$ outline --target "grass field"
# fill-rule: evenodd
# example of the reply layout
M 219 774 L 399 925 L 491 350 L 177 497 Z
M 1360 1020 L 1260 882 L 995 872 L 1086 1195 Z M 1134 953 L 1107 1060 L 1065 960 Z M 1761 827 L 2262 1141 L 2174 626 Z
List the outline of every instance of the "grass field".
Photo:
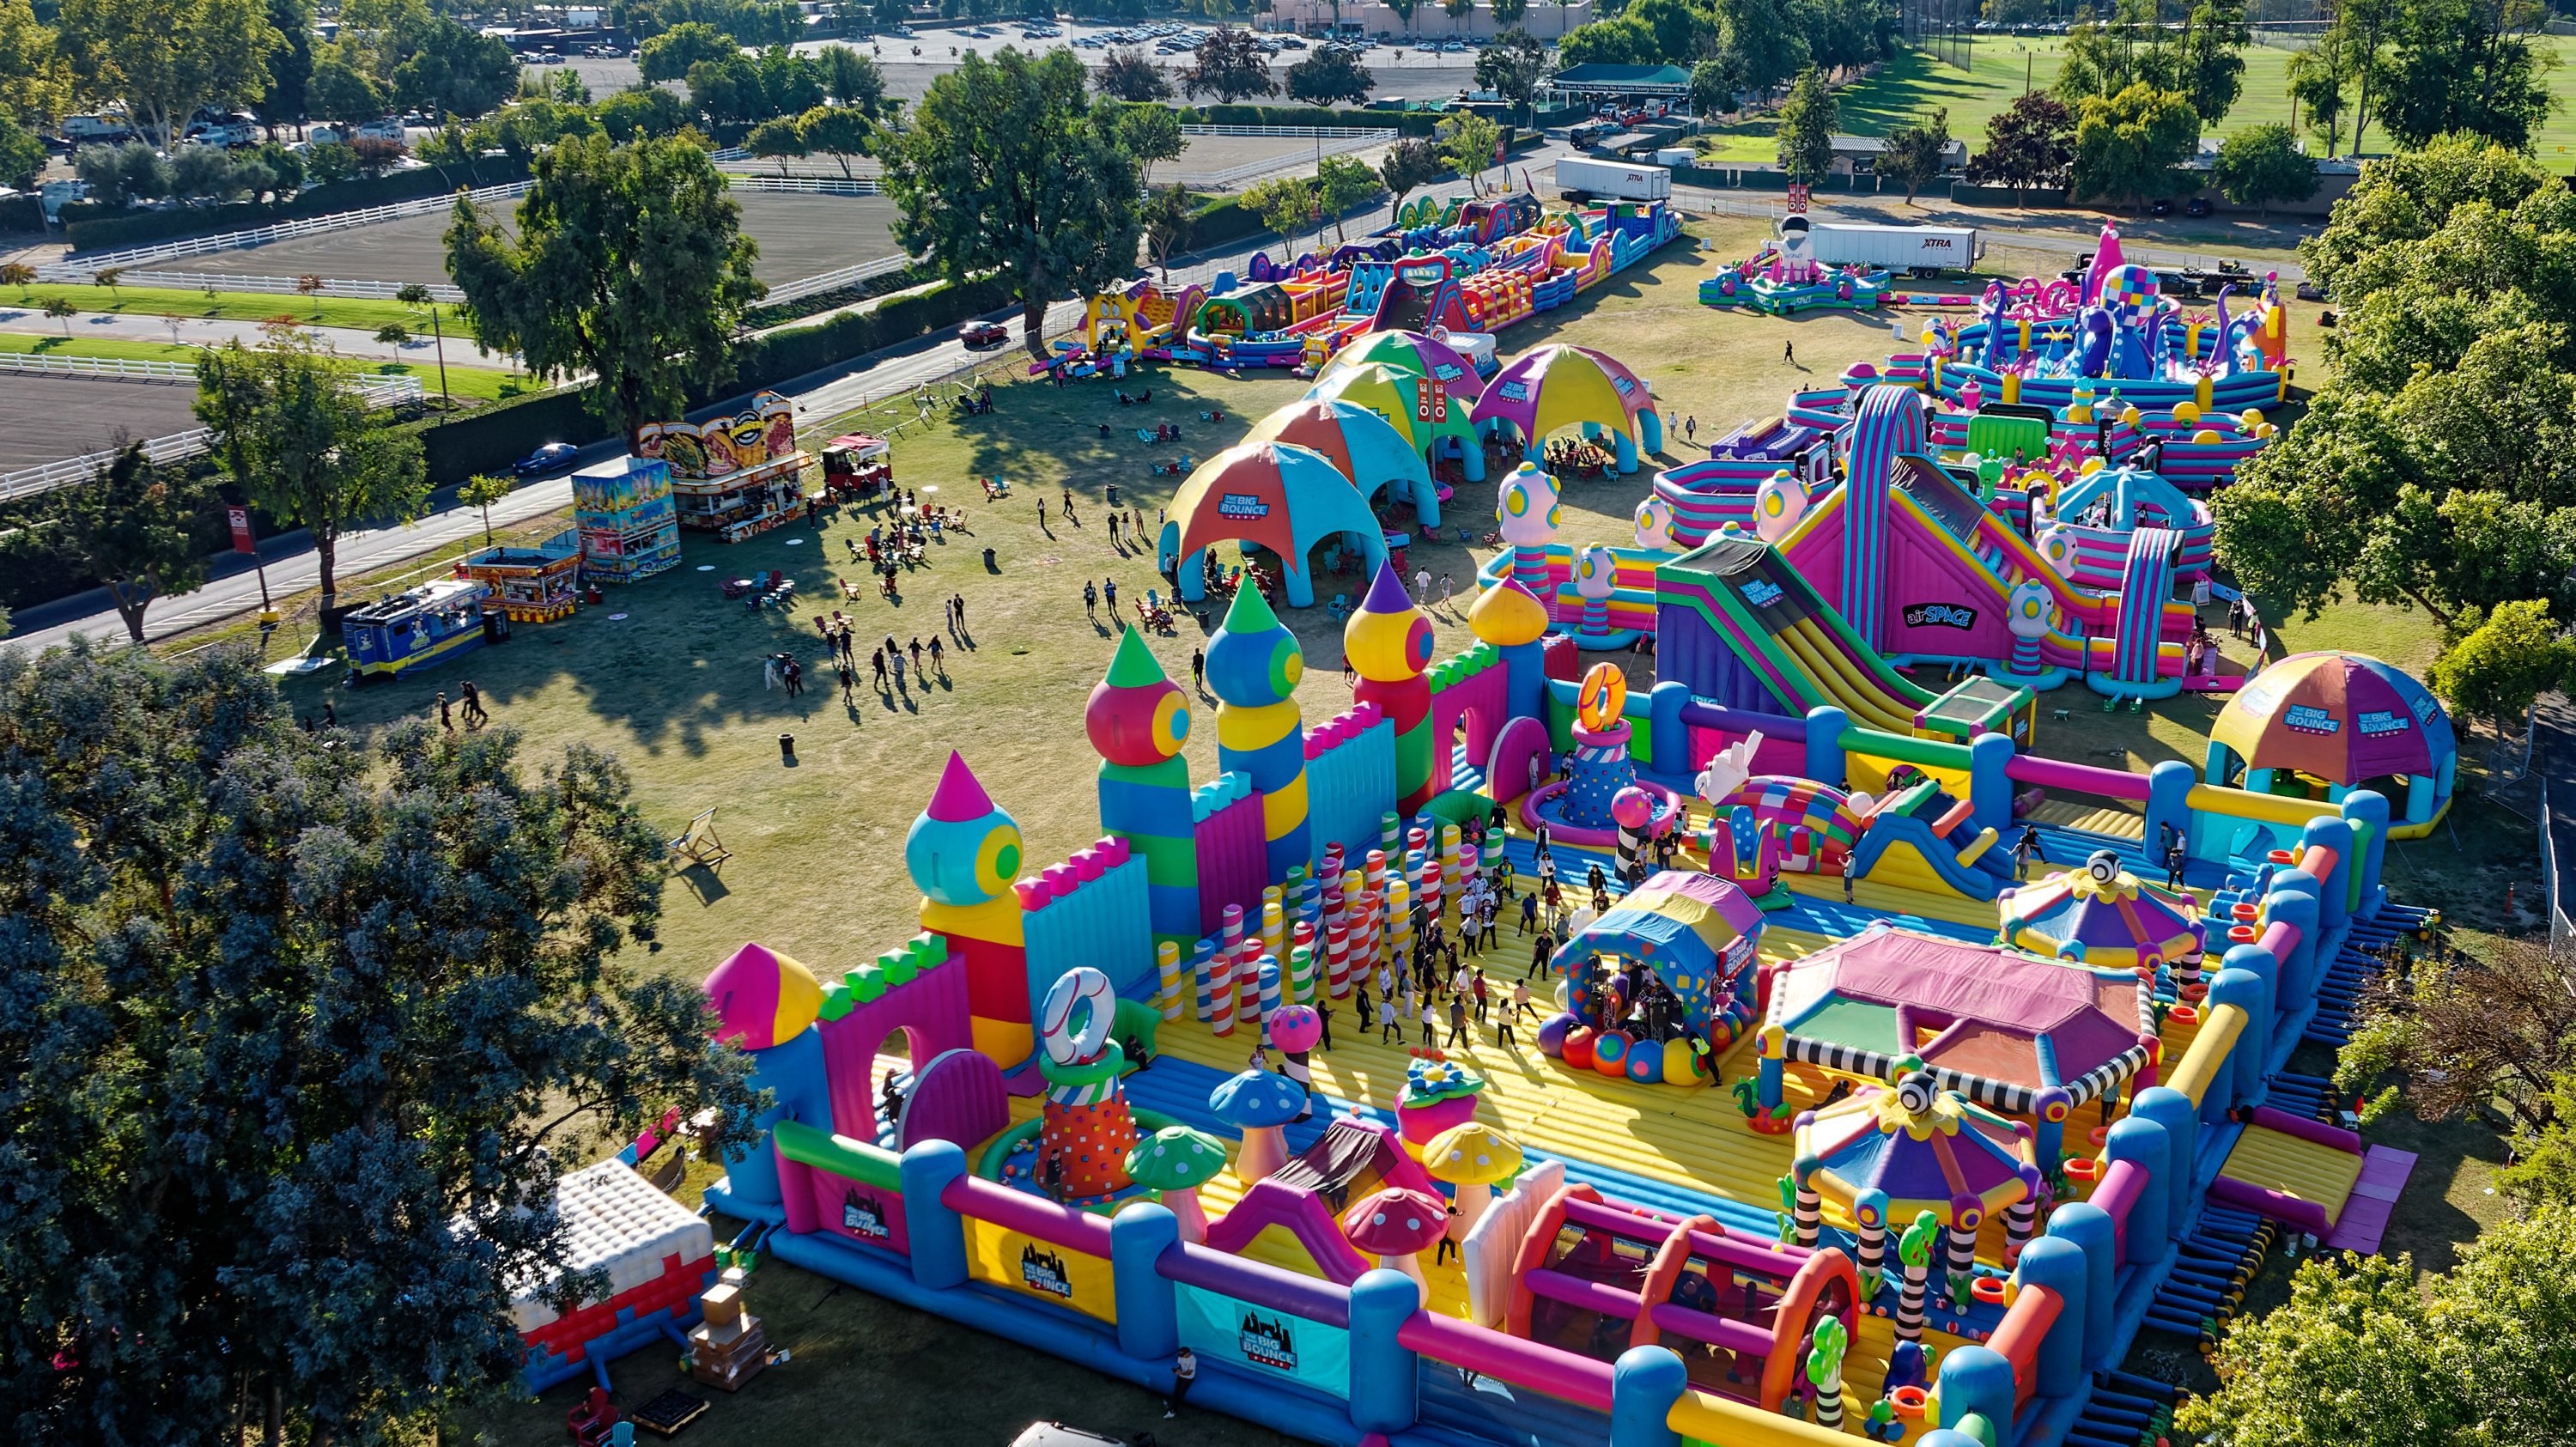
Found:
M 205 292 L 180 289 L 37 283 L 9 291 L 8 298 L 19 306 L 39 310 L 48 299 L 65 298 L 82 312 L 263 322 L 283 317 L 305 324 L 375 331 L 391 323 L 418 330 L 428 325 L 421 311 L 399 302 L 250 292 Z M 451 306 L 436 307 L 450 329 L 464 335 Z
M 0 332 L 0 352 L 66 357 L 167 361 L 194 364 L 205 350 L 195 345 L 108 339 L 48 337 L 36 334 Z M 521 374 L 451 363 L 445 368 L 445 387 L 454 397 L 497 401 L 546 388 L 544 383 Z M 435 397 L 441 389 L 440 369 L 434 359 L 412 364 L 345 357 L 338 362 L 343 371 L 376 375 L 411 375 L 420 379 L 426 392 Z
M 1947 108 L 1950 133 L 1978 149 L 1987 122 L 2027 89 L 2044 89 L 2053 84 L 2063 62 L 2063 40 L 2044 37 L 1991 37 L 1974 42 L 1970 67 L 1964 71 L 1933 59 L 1928 53 L 1907 47 L 1877 73 L 1839 91 L 1841 132 L 1878 137 L 1911 117 L 1937 106 Z M 2286 75 L 2291 51 L 2258 45 L 2246 48 L 2242 93 L 2236 105 L 2209 134 L 2220 137 L 2246 126 L 2291 121 Z M 2561 101 L 2534 141 L 2542 162 L 2564 172 L 2576 162 L 2576 76 L 2564 66 L 2574 43 L 2558 36 L 2542 40 L 2563 62 L 2555 82 Z M 1776 160 L 1773 119 L 1765 117 L 1716 128 L 1701 144 L 1713 160 L 1740 163 L 1767 163 Z M 2373 153 L 2385 153 L 2388 140 L 2375 126 L 2368 140 Z
M 968 512 L 973 532 L 933 550 L 933 566 L 906 579 L 903 601 L 843 601 L 833 579 L 858 575 L 843 546 L 877 519 L 857 510 L 729 548 L 689 533 L 681 568 L 428 675 L 352 692 L 313 678 L 284 685 L 299 713 L 318 714 L 325 698 L 361 737 L 392 719 L 434 711 L 434 694 L 473 678 L 501 725 L 526 735 L 530 765 L 573 739 L 615 750 L 634 772 L 638 805 L 668 833 L 710 806 L 733 859 L 674 879 L 648 969 L 694 981 L 744 939 L 757 938 L 834 976 L 915 931 L 916 896 L 899 862 L 903 837 L 949 749 L 959 749 L 1023 829 L 1032 866 L 1060 859 L 1098 834 L 1082 705 L 1109 662 L 1117 627 L 1084 615 L 1083 580 L 1115 579 L 1124 599 L 1164 586 L 1147 555 L 1111 545 L 1104 523 L 1111 498 L 1154 521 L 1174 482 L 1147 469 L 1184 451 L 1203 458 L 1303 388 L 1290 378 L 1164 371 L 1127 382 L 1152 388 L 1150 405 L 1118 408 L 1106 386 L 1001 386 L 991 415 L 913 420 L 909 409 L 829 419 L 809 437 L 895 425 L 898 482 Z M 867 1441 L 1001 1442 L 1032 1417 L 1222 1447 L 1279 1441 L 1261 1428 L 1194 1412 L 1174 1432 L 1146 1393 L 771 1262 L 754 1279 L 752 1306 L 794 1356 L 692 1429 L 708 1446 L 849 1438 L 851 1403 L 868 1403 Z M 1700 249 L 1677 246 L 1504 341 L 1508 352 L 1555 340 L 1602 346 L 1649 378 L 1674 424 L 1694 417 L 1705 434 L 1776 411 L 1784 395 L 1889 350 L 1888 322 L 1836 314 L 1789 321 L 1701 308 L 1695 290 L 1714 257 L 1742 255 L 1763 224 L 1733 220 L 1692 228 Z M 2403 894 L 2453 907 L 2531 873 L 2530 831 L 2503 816 L 2475 815 L 2454 836 L 2393 847 L 2391 877 Z M 2211 707 L 2199 699 L 2104 715 L 2089 692 L 2065 690 L 2070 721 L 2042 723 L 2043 751 L 2089 762 L 2199 759 Z M 944 670 L 901 688 L 839 695 L 810 620 L 840 607 L 868 639 L 930 637 L 950 592 L 967 600 L 967 621 Z M 2444 1130 L 2399 1226 L 2430 1243 L 2465 1239 L 2479 1218 L 2478 1143 Z M 2418 619 L 2358 608 L 2282 630 L 2291 646 L 2360 641 L 2418 668 L 2434 641 Z M 1338 631 L 1318 609 L 1287 613 L 1310 662 L 1297 696 L 1310 725 L 1348 705 Z M 1575 485 L 1565 499 L 1567 541 L 1626 541 L 1647 474 Z M 460 1436 L 514 1447 L 554 1441 L 577 1386 L 565 1385 L 536 1405 L 504 1404 L 462 1415 Z M 1447 543 L 1414 548 L 1415 565 L 1456 581 L 1453 604 L 1430 609 L 1439 657 L 1470 644 L 1463 613 L 1480 550 Z M 802 591 L 791 610 L 752 612 L 719 596 L 718 580 L 774 567 L 793 575 Z M 618 1367 L 621 1399 L 633 1403 L 678 1380 L 667 1353 L 648 1350 Z M 794 699 L 761 688 L 761 659 L 782 650 L 805 660 L 809 692 Z M 1166 670 L 1181 681 L 1208 625 L 1182 614 L 1177 636 L 1150 639 Z M 1212 700 L 1201 695 L 1188 753 L 1197 778 L 1214 772 Z M 1082 525 L 1038 527 L 1035 499 L 1071 492 Z M 1451 508 L 1471 536 L 1486 528 L 1479 489 L 1463 489 Z M 1163 421 L 1183 428 L 1179 448 L 1137 444 L 1132 429 Z M 999 474 L 1014 484 L 1008 501 L 988 504 L 971 479 Z M 1318 596 L 1360 590 L 1359 578 L 1324 578 Z M 795 764 L 781 763 L 780 733 L 796 736 Z

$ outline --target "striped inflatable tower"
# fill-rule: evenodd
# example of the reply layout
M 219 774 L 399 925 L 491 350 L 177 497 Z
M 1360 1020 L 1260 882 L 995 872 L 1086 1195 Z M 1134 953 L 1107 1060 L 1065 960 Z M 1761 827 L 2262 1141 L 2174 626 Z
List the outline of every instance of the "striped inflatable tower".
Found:
M 2111 672 L 2114 680 L 2125 684 L 2155 683 L 2164 603 L 2171 595 L 2173 583 L 2173 556 L 2182 534 L 2164 528 L 2140 528 L 2131 532 L 2122 581 Z
M 1093 688 L 1085 714 L 1086 735 L 1103 760 L 1097 777 L 1103 831 L 1126 841 L 1146 862 L 1150 927 L 1156 940 L 1187 951 L 1201 935 L 1198 868 L 1188 764 L 1180 755 L 1192 721 L 1185 695 L 1171 683 L 1138 630 L 1125 630 L 1105 680 Z
M 1217 699 L 1218 768 L 1243 773 L 1262 797 L 1269 880 L 1283 881 L 1291 867 L 1312 867 L 1303 729 L 1293 694 L 1305 667 L 1297 639 L 1276 617 L 1255 587 L 1239 589 L 1223 623 L 1206 648 L 1206 683 Z
M 1424 673 L 1431 660 L 1434 629 L 1407 593 L 1391 564 L 1382 564 L 1359 608 L 1352 613 L 1345 628 L 1345 660 L 1361 678 L 1354 690 L 1355 700 L 1376 703 L 1395 731 L 1397 811 L 1408 817 L 1420 811 L 1432 798 L 1433 765 L 1432 689 Z
M 1021 901 L 1014 887 L 1025 847 L 1015 821 L 992 802 L 960 755 L 952 752 L 926 810 L 913 822 L 905 845 L 906 868 L 924 896 L 919 912 L 923 929 L 945 939 L 949 958 L 965 962 L 973 1046 L 1007 1071 L 1028 1060 L 1036 1046 Z
M 1848 445 L 1844 491 L 1840 597 L 1830 597 L 1851 627 L 1873 650 L 1883 649 L 1888 635 L 1886 577 L 1890 565 L 1886 545 L 1887 493 L 1898 456 L 1928 452 L 1928 433 L 1923 397 L 1911 388 L 1882 384 L 1869 387 L 1862 395 Z

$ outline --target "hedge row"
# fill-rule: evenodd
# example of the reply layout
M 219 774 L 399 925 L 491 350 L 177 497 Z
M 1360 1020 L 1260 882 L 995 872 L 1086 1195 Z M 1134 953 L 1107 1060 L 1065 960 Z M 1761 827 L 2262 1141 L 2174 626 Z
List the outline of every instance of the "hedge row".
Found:
M 0 232 L 42 232 L 46 227 L 40 199 L 33 195 L 19 195 L 0 199 Z
M 388 173 L 376 178 L 356 178 L 299 191 L 283 202 L 242 202 L 210 207 L 183 207 L 169 210 L 127 211 L 87 202 L 71 203 L 60 210 L 70 244 L 77 251 L 140 245 L 182 237 L 246 229 L 440 195 L 462 188 L 525 181 L 529 173 L 504 157 L 480 157 L 469 163 Z
M 1417 111 L 1332 109 L 1310 106 L 1266 106 L 1237 104 L 1178 108 L 1183 124 L 1244 126 L 1327 127 L 1366 129 L 1395 129 L 1408 135 L 1433 135 L 1444 116 L 1438 113 Z

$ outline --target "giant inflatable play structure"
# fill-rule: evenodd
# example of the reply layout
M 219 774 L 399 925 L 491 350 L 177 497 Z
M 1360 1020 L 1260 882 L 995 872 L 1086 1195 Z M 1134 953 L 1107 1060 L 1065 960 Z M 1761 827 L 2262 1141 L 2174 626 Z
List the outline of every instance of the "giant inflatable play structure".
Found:
M 2409 1160 L 2333 1124 L 2331 1089 L 2285 1069 L 2300 1040 L 2340 1033 L 2356 990 L 2433 919 L 2382 886 L 2394 776 L 2447 795 L 2449 725 L 2367 659 L 2304 663 L 2213 745 L 2211 774 L 2174 760 L 2139 774 L 2039 752 L 2031 688 L 2082 669 L 2142 690 L 2178 679 L 2171 537 L 2108 592 L 2052 564 L 1981 497 L 1978 471 L 1941 456 L 1922 389 L 1872 386 L 1839 423 L 1781 437 L 1788 462 L 1828 447 L 1843 473 L 1780 531 L 1732 525 L 1587 561 L 1549 541 L 1558 481 L 1533 465 L 1492 482 L 1506 544 L 1467 615 L 1477 641 L 1447 658 L 1396 570 L 1380 562 L 1341 628 L 1351 691 L 1307 675 L 1305 646 L 1253 587 L 1236 591 L 1206 652 L 1218 772 L 1198 778 L 1183 751 L 1200 709 L 1142 631 L 1123 631 L 1080 724 L 1097 754 L 1098 839 L 1057 864 L 1030 861 L 1011 810 L 950 754 L 904 847 L 922 932 L 875 957 L 822 975 L 749 944 L 707 981 L 720 1034 L 746 1050 L 773 1102 L 706 1202 L 745 1229 L 733 1244 L 1157 1390 L 1184 1346 L 1199 1362 L 1191 1402 L 1323 1444 L 1820 1447 L 1858 1437 L 1933 1447 L 2050 1447 L 2152 1441 L 2173 1391 L 2116 1369 L 2141 1330 L 2207 1336 L 2239 1261 L 2289 1231 L 2372 1251 Z M 1610 874 L 1611 908 L 1581 914 L 1522 1011 L 1496 958 L 1490 1017 L 1427 1049 L 1352 1023 L 1436 925 L 1457 938 L 1465 903 L 1534 885 L 1540 824 L 1557 880 Z M 1579 655 L 1623 627 L 1656 631 L 1653 675 Z M 1558 356 L 1515 375 L 1617 398 L 1617 373 Z M 1253 494 L 1333 462 L 1304 443 L 1269 440 Z M 1935 694 L 1892 661 L 1973 659 L 1986 670 Z M 1557 426 L 1540 398 L 1496 419 L 1528 434 Z M 1596 396 L 1571 425 L 1645 426 Z M 1318 441 L 1346 420 L 1324 410 L 1294 420 Z M 2340 756 L 2269 735 L 2277 716 Z M 1283 547 L 1346 524 L 1322 511 Z M 1679 844 L 1657 868 L 1640 841 Z
M 1681 234 L 1680 218 L 1660 202 L 1620 202 L 1601 208 L 1550 211 L 1530 192 L 1477 198 L 1417 198 L 1399 210 L 1395 224 L 1368 237 L 1282 264 L 1260 253 L 1243 275 L 1220 272 L 1211 284 L 1167 293 L 1146 279 L 1092 297 L 1079 336 L 1058 343 L 1058 355 L 1032 369 L 1119 375 L 1140 358 L 1221 368 L 1316 367 L 1351 340 L 1373 331 L 1453 335 L 1491 371 L 1492 333 L 1563 304 Z

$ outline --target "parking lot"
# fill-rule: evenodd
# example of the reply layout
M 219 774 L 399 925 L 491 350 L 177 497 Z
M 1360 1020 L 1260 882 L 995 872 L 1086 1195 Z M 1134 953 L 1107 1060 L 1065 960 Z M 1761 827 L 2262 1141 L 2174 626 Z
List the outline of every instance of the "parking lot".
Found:
M 749 192 L 738 194 L 745 231 L 761 246 L 755 274 L 772 285 L 896 254 L 891 232 L 894 204 L 881 197 Z M 187 258 L 188 270 L 231 275 L 303 276 L 403 282 L 446 280 L 443 239 L 450 218 L 440 212 L 262 246 Z

